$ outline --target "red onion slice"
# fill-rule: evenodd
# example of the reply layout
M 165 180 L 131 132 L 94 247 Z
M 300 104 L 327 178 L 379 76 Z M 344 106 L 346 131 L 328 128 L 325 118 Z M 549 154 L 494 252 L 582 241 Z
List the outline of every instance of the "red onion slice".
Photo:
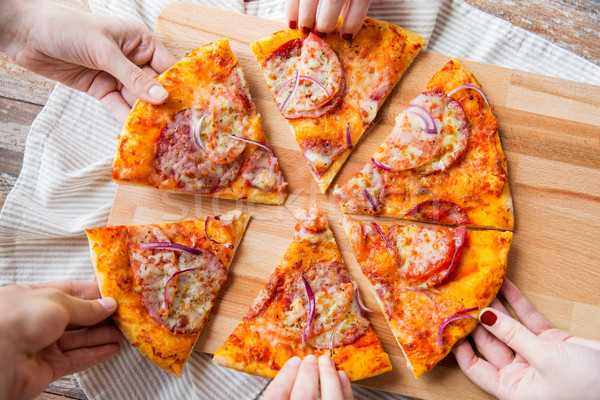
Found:
M 459 261 L 462 254 L 463 246 L 466 238 L 467 228 L 463 226 L 459 226 L 453 230 L 453 235 L 455 247 L 453 257 L 447 269 L 444 273 L 438 284 L 438 285 L 442 283 L 450 274 L 457 266 Z
M 290 99 L 291 99 L 297 90 L 299 82 L 299 78 L 300 76 L 298 70 L 296 70 L 296 74 L 295 78 L 294 85 L 290 93 L 281 105 L 280 110 L 283 114 L 285 112 L 285 108 Z
M 230 135 L 230 137 L 241 141 L 247 143 L 256 145 L 272 153 L 272 149 L 266 145 L 262 143 L 252 140 L 243 138 L 238 136 L 232 135 Z
M 480 93 L 483 98 L 485 101 L 488 107 L 490 107 L 490 104 L 486 96 L 481 89 L 474 85 L 470 84 L 465 84 L 467 85 L 461 85 L 447 93 L 449 97 L 460 90 L 465 89 L 473 89 Z
M 365 196 L 370 204 L 374 211 L 377 211 L 378 206 L 374 199 L 373 198 L 367 190 L 368 189 L 364 189 L 363 192 Z
M 463 314 L 477 310 L 479 310 L 479 307 L 472 307 L 474 308 L 464 309 L 459 311 L 451 315 L 443 321 L 438 329 L 437 336 L 437 343 L 439 347 L 443 347 L 443 343 L 442 338 L 443 329 L 450 323 L 456 320 L 465 318 L 474 320 L 478 322 L 478 319 L 468 315 L 463 315 Z
M 291 83 L 295 81 L 295 78 L 292 78 L 288 80 L 281 84 L 281 86 L 278 92 L 277 91 L 277 96 L 280 96 L 285 88 Z
M 205 151 L 200 135 L 200 127 L 205 117 L 206 116 L 202 116 L 195 125 L 196 126 L 192 127 L 194 138 L 195 143 L 198 147 L 204 151 Z
M 146 250 L 151 249 L 162 249 L 178 251 L 184 251 L 195 255 L 199 255 L 203 252 L 201 250 L 185 246 L 180 244 L 169 242 L 152 242 L 148 243 L 143 243 L 139 245 L 142 249 Z
M 220 245 L 224 245 L 228 248 L 231 249 L 233 248 L 233 244 L 225 242 L 220 242 L 214 239 L 209 235 L 208 230 L 208 225 L 211 218 L 212 217 L 207 217 L 205 224 L 204 231 L 205 229 L 205 236 L 214 243 Z
M 407 291 L 412 292 L 420 294 L 428 298 L 431 303 L 433 304 L 436 315 L 438 314 L 438 308 L 437 304 L 433 298 L 426 292 L 422 290 L 418 289 L 408 288 L 404 288 L 406 289 L 399 290 L 398 293 L 409 292 Z
M 317 85 L 317 86 L 323 90 L 327 98 L 329 98 L 331 97 L 326 88 L 314 78 L 304 75 L 300 75 L 299 78 L 300 79 L 308 80 L 312 82 Z
M 392 168 L 380 162 L 373 158 L 371 158 L 371 161 L 376 167 L 386 171 L 393 172 L 399 172 Z
M 353 149 L 352 137 L 351 133 L 351 129 L 349 123 L 347 123 L 346 132 L 346 138 L 349 151 Z
M 302 341 L 304 345 L 306 344 L 307 336 L 310 330 L 310 327 L 313 321 L 316 306 L 315 299 L 314 295 L 308 281 L 307 281 L 305 277 L 301 274 L 302 279 L 304 283 L 309 303 L 309 313 L 307 321 L 302 337 Z
M 358 291 L 358 286 L 356 285 L 354 289 L 354 296 L 355 296 L 358 307 L 362 312 L 369 313 L 373 311 L 371 310 L 364 305 L 361 300 Z
M 163 304 L 164 308 L 168 311 L 168 307 L 166 295 L 167 291 L 167 288 L 169 284 L 172 280 L 173 279 L 180 274 L 191 271 L 196 270 L 202 268 L 200 267 L 194 267 L 196 268 L 191 268 L 178 271 L 172 274 L 167 280 L 165 284 L 163 295 Z
M 423 122 L 425 126 L 423 127 L 425 132 L 429 134 L 437 134 L 437 128 L 434 120 L 430 113 L 424 108 L 418 105 L 410 105 L 403 111 L 411 113 L 419 118 Z

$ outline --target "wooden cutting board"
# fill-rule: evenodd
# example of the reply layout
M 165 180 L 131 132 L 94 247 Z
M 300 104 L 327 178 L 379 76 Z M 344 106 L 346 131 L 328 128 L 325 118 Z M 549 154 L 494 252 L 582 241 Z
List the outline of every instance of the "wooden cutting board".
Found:
M 507 157 L 509 180 L 514 202 L 516 225 L 507 274 L 523 291 L 534 305 L 556 326 L 588 339 L 600 340 L 600 146 L 600 87 L 473 62 L 460 60 L 482 84 L 499 120 L 501 141 Z M 413 377 L 371 293 L 369 284 L 362 275 L 338 221 L 341 211 L 331 195 L 320 193 L 285 122 L 272 99 L 249 44 L 286 27 L 282 23 L 184 3 L 173 3 L 160 14 L 155 33 L 177 58 L 203 44 L 227 37 L 244 71 L 256 106 L 263 118 L 263 127 L 289 185 L 288 198 L 283 206 L 272 206 L 172 193 L 126 185 L 118 185 L 109 221 L 110 225 L 152 223 L 194 219 L 238 209 L 251 213 L 252 218 L 231 268 L 230 276 L 197 345 L 197 350 L 211 353 L 221 345 L 237 325 L 277 265 L 291 241 L 294 226 L 293 211 L 317 203 L 327 216 L 351 276 L 357 281 L 366 305 L 376 311 L 370 315 L 371 321 L 392 361 L 393 371 L 358 383 L 362 385 L 421 398 L 476 399 L 489 397 L 464 376 L 451 355 L 418 380 Z M 425 85 L 432 75 L 450 59 L 445 56 L 422 51 L 387 101 L 334 182 L 341 185 L 365 163 L 391 130 L 396 116 Z M 393 219 L 375 218 L 385 224 Z

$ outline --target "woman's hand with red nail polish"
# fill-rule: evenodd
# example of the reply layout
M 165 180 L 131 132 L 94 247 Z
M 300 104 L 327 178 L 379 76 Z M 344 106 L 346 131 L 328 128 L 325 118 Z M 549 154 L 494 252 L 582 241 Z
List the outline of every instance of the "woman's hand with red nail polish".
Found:
M 366 16 L 371 0 L 362 0 L 358 1 L 346 0 L 286 0 L 286 14 L 288 21 L 288 26 L 298 26 L 305 33 L 313 32 L 321 37 L 333 31 L 340 16 L 344 19 L 340 30 L 340 35 L 346 40 L 351 40 L 359 31 Z
M 310 399 L 319 400 L 319 386 L 320 388 L 320 398 L 330 400 L 349 400 L 354 399 L 348 376 L 342 371 L 337 372 L 334 364 L 329 356 L 325 355 L 320 356 L 318 360 L 314 355 L 309 355 L 302 360 L 298 357 L 291 358 L 282 368 L 267 388 L 264 397 L 265 400 Z
M 521 322 L 512 318 L 505 307 L 496 298 L 490 308 L 483 309 L 479 317 L 482 325 L 477 327 L 472 334 L 473 341 L 482 357 L 478 357 L 468 341 L 463 341 L 456 345 L 453 351 L 460 367 L 471 380 L 486 391 L 501 399 L 600 399 L 600 342 L 574 337 L 566 332 L 556 329 L 534 308 L 513 283 L 507 280 L 502 287 L 501 292 Z

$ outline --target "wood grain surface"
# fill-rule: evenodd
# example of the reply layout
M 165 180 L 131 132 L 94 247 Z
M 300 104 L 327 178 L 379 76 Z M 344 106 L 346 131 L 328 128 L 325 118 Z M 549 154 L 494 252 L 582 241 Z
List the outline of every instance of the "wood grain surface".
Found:
M 466 0 L 471 5 L 537 34 L 566 49 L 571 51 L 596 64 L 600 64 L 600 42 L 597 37 L 600 33 L 600 0 L 537 0 L 533 2 L 528 0 Z M 47 100 L 54 86 L 54 82 L 26 70 L 10 61 L 4 54 L 0 55 L 0 208 L 16 181 L 20 171 L 27 134 L 33 121 Z M 72 376 L 57 379 L 38 399 L 65 399 L 69 398 L 86 399 L 85 394 Z M 48 0 L 61 5 L 83 11 L 90 11 L 86 0 Z M 591 309 L 592 314 L 599 311 Z M 531 11 L 534 6 L 535 12 Z
M 476 75 L 494 108 L 500 124 L 500 136 L 507 157 L 509 179 L 515 206 L 516 229 L 509 259 L 509 276 L 548 319 L 558 327 L 585 338 L 600 339 L 600 272 L 597 255 L 600 251 L 597 235 L 600 223 L 600 87 L 592 86 L 473 62 L 463 61 L 464 66 Z M 294 210 L 317 202 L 327 216 L 351 276 L 357 281 L 368 307 L 378 310 L 367 281 L 362 275 L 338 222 L 341 213 L 331 194 L 320 194 L 287 126 L 273 101 L 249 46 L 250 42 L 283 28 L 281 23 L 180 3 L 168 7 L 159 18 L 156 34 L 177 57 L 196 47 L 226 36 L 245 73 L 255 103 L 263 118 L 263 126 L 289 184 L 289 197 L 283 206 L 270 206 L 170 193 L 129 185 L 118 185 L 109 225 L 192 219 L 221 213 L 236 208 L 250 213 L 252 218 L 233 265 L 228 282 L 197 345 L 199 351 L 213 352 L 235 328 L 277 264 L 292 239 L 294 220 L 291 214 Z M 450 356 L 421 378 L 414 379 L 381 313 L 374 312 L 370 319 L 393 363 L 394 371 L 358 383 L 363 385 L 422 398 L 486 398 L 486 394 L 467 379 Z M 430 77 L 448 61 L 449 57 L 423 52 L 416 59 L 377 116 L 374 124 L 357 146 L 334 183 L 342 184 L 363 165 L 391 130 L 395 116 L 418 93 L 423 90 Z M 377 218 L 385 223 L 393 220 Z

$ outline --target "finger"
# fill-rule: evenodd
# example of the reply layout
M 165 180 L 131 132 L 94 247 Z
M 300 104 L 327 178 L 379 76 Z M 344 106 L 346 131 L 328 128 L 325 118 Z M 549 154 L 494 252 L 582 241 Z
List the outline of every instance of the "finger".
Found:
M 303 29 L 301 30 L 306 34 L 310 32 L 314 26 L 319 0 L 299 0 L 298 19 L 298 26 Z
M 513 361 L 515 357 L 514 353 L 510 348 L 484 328 L 481 326 L 477 326 L 471 334 L 471 336 L 480 354 L 491 364 L 498 369 L 502 369 Z
M 93 300 L 101 297 L 97 282 L 70 280 L 65 281 L 46 282 L 34 285 L 35 287 L 46 288 L 55 288 L 60 290 L 63 292 L 72 296 L 87 300 Z
M 532 332 L 537 335 L 538 335 L 547 330 L 552 328 L 552 326 L 533 306 L 513 283 L 507 279 L 501 288 L 501 292 L 514 311 L 518 319 Z
M 64 359 L 53 361 L 57 364 L 52 367 L 61 376 L 67 375 L 82 371 L 107 360 L 119 353 L 120 349 L 120 343 L 112 343 L 95 347 L 75 349 L 64 353 Z M 53 363 L 49 359 L 48 363 Z
M 490 308 L 485 308 L 480 315 L 479 319 L 483 326 L 491 333 L 531 363 L 532 365 L 539 364 L 541 357 L 545 352 L 542 341 L 522 324 L 511 317 Z
M 351 386 L 350 381 L 346 373 L 342 370 L 343 371 L 338 371 L 338 373 L 342 389 L 343 396 L 344 400 L 352 400 L 354 399 L 353 392 Z
M 488 362 L 476 356 L 476 355 L 468 340 L 462 340 L 453 347 L 453 352 L 460 368 L 467 377 L 483 389 L 492 394 L 497 395 L 500 388 L 499 373 L 498 369 Z
M 120 330 L 115 325 L 104 325 L 95 327 L 79 329 L 65 332 L 58 340 L 57 344 L 60 350 L 64 352 L 79 348 L 94 347 L 106 344 L 119 342 L 125 339 Z
M 290 400 L 296 400 L 300 399 L 304 400 L 309 399 L 318 399 L 319 395 L 318 391 L 319 373 L 316 356 L 312 355 L 308 355 L 302 362 L 299 368 L 297 376 L 291 393 Z
M 177 60 L 157 39 L 153 37 L 154 49 L 153 53 L 152 58 L 148 63 L 153 70 L 159 74 L 164 72 L 175 64 Z
M 333 31 L 336 25 L 342 9 L 345 3 L 345 0 L 325 0 L 320 3 L 314 31 L 316 35 L 321 37 L 330 32 Z
M 124 86 L 121 90 L 121 94 L 123 98 L 132 109 L 138 99 L 130 90 L 125 87 Z M 141 67 L 144 72 L 153 77 L 159 74 L 158 73 L 158 72 L 150 66 L 149 65 L 145 65 Z
M 285 11 L 288 22 L 289 29 L 297 29 L 298 18 L 299 0 L 286 0 L 285 7 Z
M 267 388 L 265 392 L 264 400 L 268 400 L 289 399 L 298 371 L 300 365 L 302 361 L 299 357 L 291 357 L 285 364 Z
M 116 78 L 129 90 L 138 98 L 152 104 L 161 104 L 168 98 L 168 92 L 150 76 L 126 57 L 116 45 L 110 47 L 110 57 L 112 61 L 104 69 Z
M 365 18 L 371 2 L 370 0 L 348 0 L 349 2 L 347 10 L 340 31 L 340 35 L 347 40 L 352 40 L 359 31 Z
M 61 292 L 56 292 L 62 294 L 54 297 L 56 301 L 64 307 L 68 313 L 68 321 L 69 323 L 81 326 L 89 326 L 94 325 L 104 320 L 114 313 L 117 307 L 117 303 L 113 298 L 109 297 L 102 298 L 98 300 L 84 300 L 67 295 Z
M 131 110 L 131 106 L 127 102 L 119 91 L 113 91 L 100 98 L 100 101 L 105 108 L 114 116 L 116 120 L 123 124 L 127 121 L 127 118 Z
M 319 376 L 321 388 L 321 399 L 343 400 L 343 394 L 340 379 L 336 369 L 330 357 L 326 355 L 321 355 L 318 360 L 319 370 Z

